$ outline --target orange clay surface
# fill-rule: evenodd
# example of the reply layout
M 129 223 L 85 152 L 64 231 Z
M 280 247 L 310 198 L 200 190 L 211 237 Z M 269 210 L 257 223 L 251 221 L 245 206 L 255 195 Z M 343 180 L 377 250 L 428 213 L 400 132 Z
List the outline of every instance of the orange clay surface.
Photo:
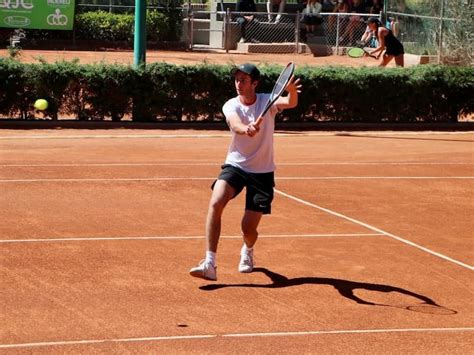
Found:
M 157 51 L 148 50 L 146 54 L 146 59 L 147 63 L 159 62 L 165 62 L 177 64 L 192 65 L 203 63 L 214 64 L 238 64 L 246 62 L 252 62 L 259 65 L 266 64 L 279 64 L 283 65 L 291 61 L 298 65 L 320 66 L 335 65 L 352 66 L 356 67 L 365 66 L 376 66 L 381 62 L 372 58 L 351 58 L 347 56 L 336 55 L 320 57 L 315 57 L 310 54 L 241 54 L 234 52 L 227 53 L 223 51 L 216 50 L 211 52 L 199 51 L 167 51 L 163 50 Z M 54 50 L 22 50 L 19 60 L 23 62 L 39 62 L 40 58 L 48 62 L 63 61 L 70 61 L 78 59 L 80 63 L 100 63 L 98 62 L 110 63 L 133 64 L 134 51 L 78 51 L 66 50 L 62 51 Z M 413 65 L 416 58 L 407 55 L 405 59 L 407 66 Z M 3 48 L 0 52 L 0 57 L 8 57 L 8 51 Z M 393 60 L 388 66 L 390 67 L 395 66 Z
M 371 133 L 279 132 L 275 138 L 277 168 L 276 192 L 272 215 L 263 217 L 255 250 L 257 267 L 251 275 L 236 272 L 241 244 L 239 225 L 244 202 L 241 196 L 230 202 L 223 216 L 222 238 L 218 250 L 218 281 L 210 282 L 189 277 L 188 272 L 204 255 L 204 224 L 212 181 L 218 174 L 230 140 L 229 132 L 133 130 L 0 130 L 0 270 L 1 286 L 0 353 L 21 354 L 160 353 L 347 354 L 468 354 L 474 347 L 473 264 L 474 133 Z

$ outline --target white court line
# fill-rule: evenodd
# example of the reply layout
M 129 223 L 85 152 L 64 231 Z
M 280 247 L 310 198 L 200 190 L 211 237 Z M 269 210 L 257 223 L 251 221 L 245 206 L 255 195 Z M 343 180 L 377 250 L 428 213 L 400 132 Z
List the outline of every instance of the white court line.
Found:
M 60 179 L 62 178 L 42 179 L 0 179 L 0 183 L 18 183 L 41 182 L 106 182 L 110 181 L 125 182 L 135 182 L 158 181 L 166 181 L 197 180 L 212 180 L 216 177 L 157 177 L 155 178 L 68 178 Z
M 230 137 L 230 133 L 222 134 L 194 134 L 190 135 L 182 134 L 139 134 L 117 135 L 100 135 L 102 134 L 94 135 L 67 135 L 63 136 L 59 135 L 42 135 L 20 136 L 0 136 L 0 140 L 30 139 L 38 140 L 47 139 L 125 139 L 160 138 L 158 139 L 167 138 L 213 138 Z
M 52 182 L 122 182 L 142 182 L 165 181 L 178 181 L 209 180 L 213 180 L 217 177 L 154 177 L 150 178 L 55 178 L 33 179 L 0 179 L 0 183 L 21 183 Z M 474 176 L 328 176 L 326 177 L 276 177 L 275 180 L 326 180 L 469 180 L 474 179 Z
M 81 167 L 115 167 L 166 166 L 180 167 L 181 166 L 221 166 L 222 162 L 172 161 L 171 162 L 149 163 L 75 163 L 41 164 L 0 164 L 0 167 Z M 408 165 L 474 165 L 474 162 L 416 162 L 412 161 L 408 162 L 394 162 L 389 161 L 385 162 L 382 161 L 378 162 L 302 162 L 278 163 L 278 166 L 368 166 L 393 165 L 397 166 Z
M 256 333 L 228 334 L 221 336 L 226 337 L 257 337 L 280 336 L 324 335 L 329 334 L 360 334 L 383 333 L 392 333 L 415 332 L 449 332 L 456 331 L 461 332 L 470 331 L 474 331 L 474 327 L 461 327 L 459 328 L 412 328 L 390 329 L 377 329 L 355 330 L 332 330 L 289 332 Z
M 451 179 L 474 179 L 474 176 L 328 176 L 326 177 L 284 177 L 276 178 L 276 180 L 371 180 L 375 179 L 386 180 L 438 180 Z
M 112 343 L 143 342 L 154 342 L 176 340 L 186 340 L 205 339 L 247 337 L 279 337 L 302 336 L 333 335 L 358 334 L 358 335 L 380 333 L 378 334 L 401 333 L 430 333 L 435 332 L 439 333 L 446 332 L 470 332 L 474 331 L 474 327 L 459 327 L 457 328 L 410 328 L 380 329 L 344 330 L 322 330 L 310 331 L 288 332 L 256 333 L 232 333 L 224 334 L 202 335 L 172 336 L 165 336 L 134 338 L 97 339 L 95 339 L 57 341 L 26 343 L 6 344 L 0 344 L 0 349 L 30 348 L 37 347 L 97 344 Z
M 63 242 L 86 241 L 126 241 L 149 240 L 171 240 L 176 241 L 181 240 L 204 239 L 204 236 L 141 236 L 139 237 L 82 237 L 60 238 L 46 238 L 24 239 L 12 239 L 0 240 L 0 244 L 13 243 L 40 243 Z M 335 237 L 358 237 L 379 236 L 384 235 L 379 233 L 341 233 L 339 234 L 277 234 L 259 235 L 259 239 L 284 238 L 312 238 Z M 241 239 L 242 235 L 231 236 L 221 236 L 221 239 Z
M 42 342 L 30 343 L 8 344 L 0 344 L 0 349 L 22 348 L 37 347 L 55 346 L 74 345 L 85 345 L 92 344 L 113 343 L 138 342 L 168 341 L 171 340 L 184 340 L 203 339 L 214 338 L 218 335 L 190 335 L 188 336 L 168 336 L 154 337 L 132 338 L 103 339 L 78 340 L 66 341 Z
M 320 210 L 349 221 L 369 229 L 373 231 L 394 239 L 411 246 L 455 264 L 461 266 L 470 270 L 474 270 L 474 266 L 471 266 L 437 252 L 431 250 L 427 248 L 420 245 L 387 232 L 368 224 L 342 214 L 323 207 L 317 205 L 299 198 L 276 189 L 275 188 L 275 192 L 279 194 L 295 201 L 303 204 Z
M 225 137 L 227 138 L 231 136 L 230 132 L 226 131 L 222 133 L 202 134 L 125 134 L 121 135 L 105 134 L 98 134 L 92 135 L 88 134 L 80 135 L 26 135 L 4 136 L 0 136 L 0 140 L 29 139 L 115 139 L 125 139 L 148 138 L 220 138 Z M 425 131 L 419 132 L 413 131 L 409 132 L 399 131 L 386 131 L 378 132 L 362 131 L 355 133 L 351 131 L 309 132 L 286 133 L 282 130 L 278 130 L 274 133 L 276 137 L 308 137 L 319 136 L 348 137 L 355 137 L 364 138 L 359 135 L 379 136 L 383 138 L 390 138 L 390 136 L 420 136 L 443 135 L 469 135 L 474 133 L 474 131 L 444 132 L 434 131 Z

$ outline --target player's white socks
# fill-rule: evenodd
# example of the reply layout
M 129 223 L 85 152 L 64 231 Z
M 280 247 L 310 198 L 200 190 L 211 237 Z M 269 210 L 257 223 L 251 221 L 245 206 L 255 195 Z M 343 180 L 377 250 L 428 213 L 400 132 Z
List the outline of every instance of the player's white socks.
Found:
M 244 243 L 241 250 L 241 255 L 245 254 L 248 255 L 253 252 L 253 246 L 252 248 L 248 248 L 246 244 Z
M 206 262 L 210 263 L 211 265 L 215 267 L 216 265 L 216 253 L 211 251 L 206 251 L 206 259 L 205 257 Z

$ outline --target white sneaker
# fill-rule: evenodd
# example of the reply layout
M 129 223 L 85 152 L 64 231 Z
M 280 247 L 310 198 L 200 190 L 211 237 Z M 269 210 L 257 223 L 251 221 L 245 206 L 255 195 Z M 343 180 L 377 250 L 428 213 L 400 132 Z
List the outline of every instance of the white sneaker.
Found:
M 240 261 L 238 268 L 239 272 L 242 273 L 250 273 L 253 271 L 254 265 L 254 261 L 253 250 L 251 251 L 245 252 L 241 252 L 241 256 Z
M 192 268 L 190 271 L 190 275 L 194 277 L 201 278 L 206 280 L 217 281 L 216 272 L 217 267 L 214 266 L 210 263 L 205 260 L 202 260 L 197 267 Z

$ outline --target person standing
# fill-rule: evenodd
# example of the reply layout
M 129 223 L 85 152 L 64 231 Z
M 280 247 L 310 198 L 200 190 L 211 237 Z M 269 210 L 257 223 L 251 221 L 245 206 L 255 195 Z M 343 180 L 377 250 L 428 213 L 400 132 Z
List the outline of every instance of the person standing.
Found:
M 377 39 L 378 46 L 370 54 L 376 56 L 377 60 L 381 56 L 383 51 L 386 50 L 383 54 L 382 61 L 379 66 L 385 67 L 393 58 L 397 66 L 404 67 L 404 48 L 402 44 L 394 35 L 392 31 L 383 26 L 382 25 L 378 18 L 371 17 L 373 18 L 369 18 L 368 23 L 369 28 L 373 31 Z
M 258 237 L 257 229 L 263 214 L 271 214 L 271 204 L 273 199 L 274 177 L 275 166 L 273 152 L 274 116 L 283 110 L 296 107 L 301 86 L 298 79 L 293 76 L 286 88 L 288 95 L 277 100 L 264 117 L 259 117 L 269 98 L 270 94 L 255 93 L 260 80 L 260 72 L 254 64 L 246 63 L 232 69 L 237 96 L 227 101 L 222 108 L 228 125 L 232 133 L 232 138 L 228 151 L 226 159 L 219 176 L 212 186 L 212 193 L 208 209 L 206 224 L 206 258 L 190 270 L 191 276 L 208 280 L 216 280 L 216 254 L 221 231 L 221 216 L 228 202 L 234 198 L 245 188 L 246 194 L 245 211 L 241 221 L 241 230 L 243 238 L 243 243 L 238 271 L 242 273 L 248 273 L 253 271 L 254 263 L 254 246 Z

